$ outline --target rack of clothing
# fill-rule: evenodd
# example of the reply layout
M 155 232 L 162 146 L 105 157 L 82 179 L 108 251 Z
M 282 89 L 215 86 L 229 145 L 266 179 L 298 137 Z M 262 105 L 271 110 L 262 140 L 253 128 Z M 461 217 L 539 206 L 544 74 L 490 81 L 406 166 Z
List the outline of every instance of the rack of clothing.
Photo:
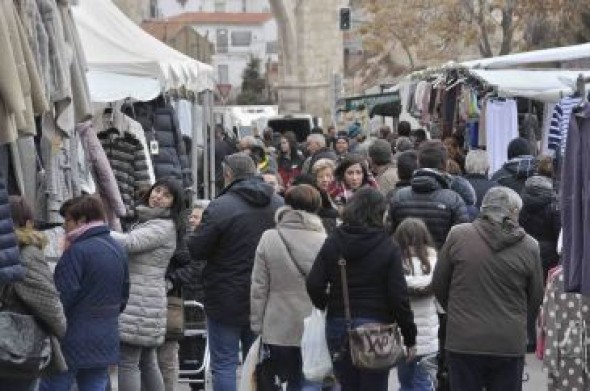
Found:
M 59 224 L 62 220 L 57 212 L 63 201 L 81 193 L 88 186 L 82 165 L 83 155 L 75 129 L 75 125 L 91 118 L 92 113 L 85 72 L 86 63 L 68 0 L 18 0 L 20 1 L 0 1 L 0 75 L 0 132 L 0 174 L 6 178 L 9 193 L 23 195 L 34 208 L 37 220 L 49 224 Z

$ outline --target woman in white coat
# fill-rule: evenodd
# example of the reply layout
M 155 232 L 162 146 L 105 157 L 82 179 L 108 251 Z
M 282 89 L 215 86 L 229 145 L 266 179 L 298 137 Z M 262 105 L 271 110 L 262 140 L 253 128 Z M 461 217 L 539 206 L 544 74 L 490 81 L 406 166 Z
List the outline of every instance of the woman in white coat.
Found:
M 425 224 L 421 219 L 407 218 L 400 224 L 395 232 L 394 236 L 401 248 L 402 258 L 410 302 L 418 332 L 417 337 L 417 356 L 410 361 L 403 361 L 398 365 L 397 369 L 400 386 L 400 391 L 432 391 L 432 382 L 428 374 L 419 364 L 420 360 L 425 356 L 438 352 L 438 319 L 434 296 L 431 286 L 437 255 L 432 238 Z
M 322 385 L 305 381 L 303 376 L 300 344 L 303 332 L 303 320 L 311 313 L 312 305 L 305 286 L 306 278 L 326 237 L 325 231 L 321 220 L 316 214 L 321 206 L 321 195 L 315 188 L 309 185 L 298 185 L 290 188 L 285 195 L 285 206 L 276 212 L 277 227 L 267 231 L 263 234 L 257 248 L 252 277 L 251 294 L 251 330 L 261 336 L 261 341 L 268 350 L 274 374 L 287 384 L 287 391 L 319 391 Z

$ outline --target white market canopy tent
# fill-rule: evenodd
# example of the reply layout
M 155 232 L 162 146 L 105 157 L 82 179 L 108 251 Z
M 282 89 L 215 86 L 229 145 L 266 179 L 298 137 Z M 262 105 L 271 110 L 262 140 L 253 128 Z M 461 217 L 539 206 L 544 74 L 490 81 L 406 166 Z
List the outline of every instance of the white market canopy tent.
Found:
M 590 43 L 575 45 L 563 47 L 546 49 L 494 57 L 474 60 L 463 62 L 458 65 L 469 68 L 488 69 L 493 69 L 508 68 L 525 65 L 569 61 L 586 58 L 590 58 Z
M 92 102 L 99 103 L 106 103 L 120 101 L 129 98 L 139 101 L 149 101 L 154 99 L 161 94 L 162 88 L 158 79 L 146 77 L 133 76 L 101 71 L 91 70 L 87 72 L 87 78 Z
M 89 68 L 89 81 L 93 101 L 116 98 L 121 99 L 129 97 L 140 100 L 155 93 L 154 84 L 147 79 L 158 81 L 159 93 L 183 87 L 190 91 L 198 92 L 214 89 L 215 82 L 213 68 L 209 65 L 197 61 L 168 46 L 146 32 L 129 19 L 109 0 L 79 0 L 78 5 L 71 7 Z M 105 94 L 107 87 L 111 93 Z M 147 84 L 142 85 L 141 78 Z
M 581 72 L 586 77 L 590 77 L 590 71 L 543 70 L 491 70 L 469 69 L 468 73 L 488 85 L 494 87 L 499 96 L 510 97 L 521 97 L 528 98 L 549 103 L 559 101 L 562 97 L 570 95 L 574 93 L 576 89 L 576 81 Z

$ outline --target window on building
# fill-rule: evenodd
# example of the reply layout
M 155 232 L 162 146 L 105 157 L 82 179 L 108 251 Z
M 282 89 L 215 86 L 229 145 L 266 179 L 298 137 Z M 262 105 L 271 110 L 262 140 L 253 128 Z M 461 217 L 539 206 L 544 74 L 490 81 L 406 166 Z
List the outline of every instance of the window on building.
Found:
M 252 32 L 250 31 L 235 31 L 231 32 L 231 42 L 232 46 L 241 47 L 247 47 L 251 45 L 252 41 Z
M 242 0 L 242 12 L 247 12 L 247 0 Z
M 218 68 L 218 83 L 221 84 L 229 84 L 229 65 L 225 64 L 219 64 L 217 68 Z
M 228 39 L 228 30 L 226 29 L 217 29 L 216 32 L 216 47 L 217 53 L 227 53 L 229 44 Z
M 266 54 L 278 54 L 278 42 L 276 41 L 266 42 Z
M 214 7 L 214 11 L 217 12 L 226 12 L 226 1 L 224 0 L 215 0 Z

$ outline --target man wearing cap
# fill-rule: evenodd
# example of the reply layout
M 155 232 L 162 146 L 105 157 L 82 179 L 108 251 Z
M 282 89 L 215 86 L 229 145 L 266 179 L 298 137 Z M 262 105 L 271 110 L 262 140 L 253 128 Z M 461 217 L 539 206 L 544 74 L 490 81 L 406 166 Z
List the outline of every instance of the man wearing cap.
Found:
M 214 391 L 236 391 L 236 372 L 239 362 L 239 347 L 240 341 L 246 354 L 255 337 L 250 330 L 250 295 L 251 275 L 256 248 L 263 232 L 275 226 L 274 217 L 276 211 L 283 203 L 282 199 L 274 193 L 274 189 L 258 175 L 253 159 L 247 153 L 237 153 L 226 157 L 223 162 L 223 172 L 225 187 L 218 197 L 211 202 L 204 212 L 201 223 L 188 239 L 188 245 L 193 260 L 207 260 L 203 273 L 203 281 L 209 346 L 211 355 L 211 365 Z
M 438 258 L 432 283 L 436 298 L 447 312 L 446 346 L 452 389 L 459 390 L 517 391 L 522 389 L 522 377 L 527 339 L 527 312 L 540 305 L 543 294 L 543 277 L 538 243 L 518 225 L 519 213 L 522 207 L 522 200 L 517 193 L 506 187 L 495 187 L 488 191 L 483 200 L 480 216 L 472 223 L 462 224 L 452 228 Z
M 369 157 L 372 171 L 375 176 L 380 192 L 385 196 L 392 190 L 394 189 L 398 180 L 397 170 L 392 162 L 392 152 L 390 143 L 382 139 L 377 139 L 369 146 Z

